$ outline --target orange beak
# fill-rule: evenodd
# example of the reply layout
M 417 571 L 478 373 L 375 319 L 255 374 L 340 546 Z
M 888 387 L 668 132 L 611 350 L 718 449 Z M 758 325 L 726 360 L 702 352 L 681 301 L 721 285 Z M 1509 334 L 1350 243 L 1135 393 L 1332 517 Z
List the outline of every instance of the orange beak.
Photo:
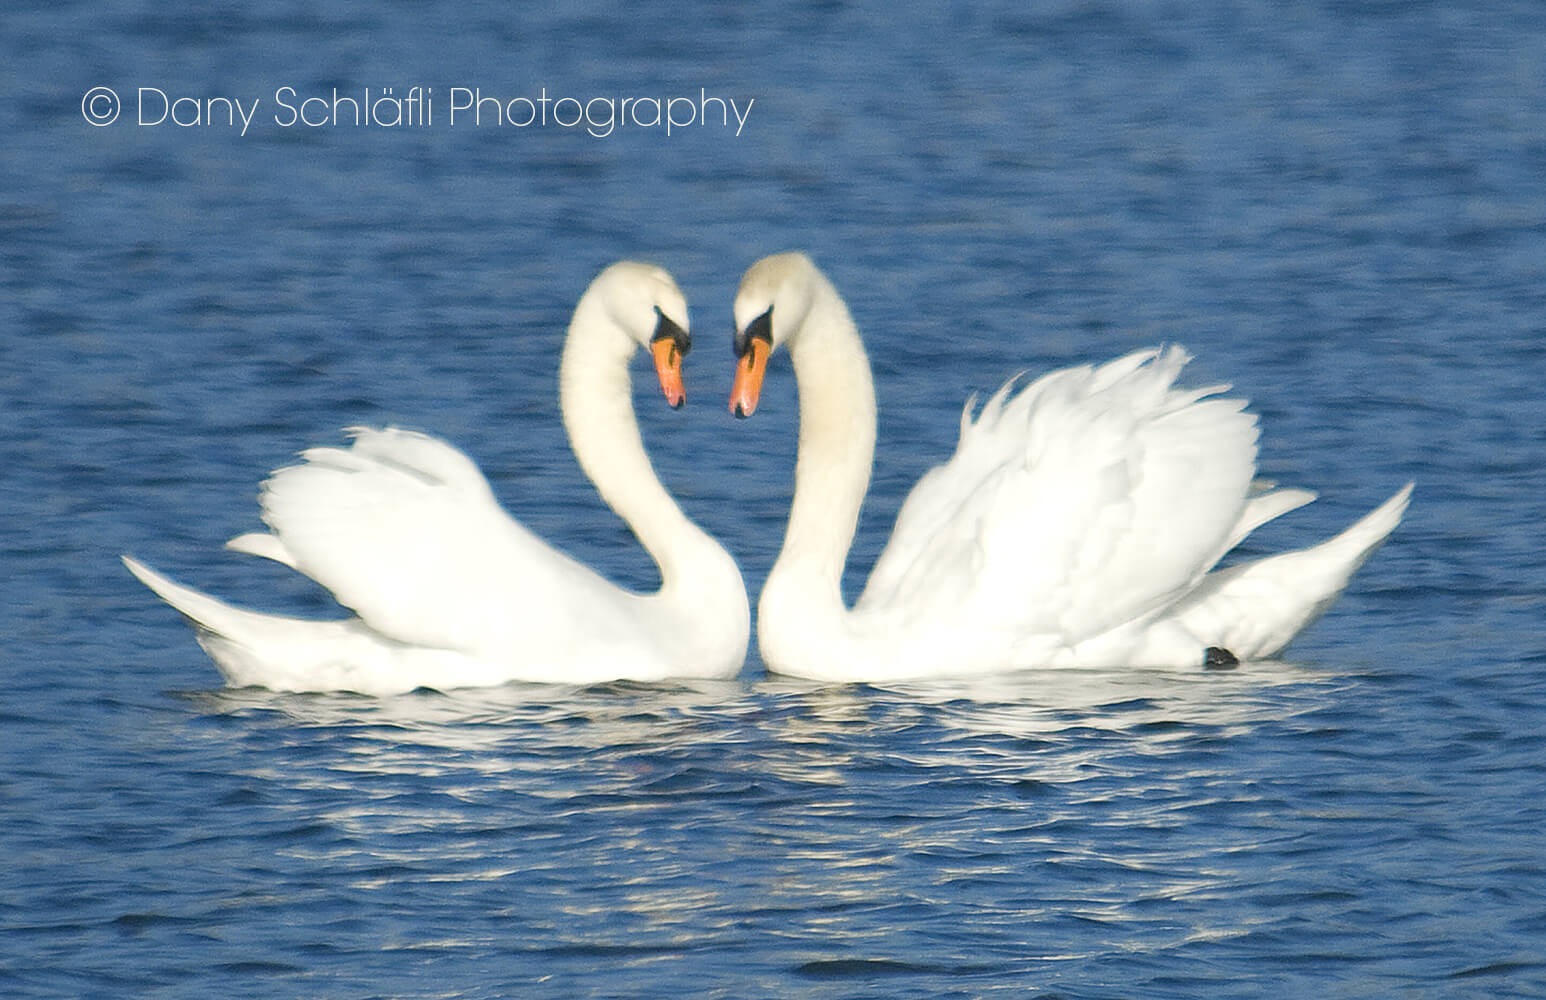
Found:
M 685 391 L 681 372 L 682 355 L 672 337 L 667 336 L 657 338 L 651 342 L 650 347 L 661 389 L 669 405 L 673 408 L 679 408 L 685 403 Z
M 746 351 L 738 360 L 733 380 L 729 404 L 731 413 L 737 417 L 750 417 L 755 411 L 760 397 L 760 393 L 772 347 L 768 341 L 760 337 L 748 338 Z

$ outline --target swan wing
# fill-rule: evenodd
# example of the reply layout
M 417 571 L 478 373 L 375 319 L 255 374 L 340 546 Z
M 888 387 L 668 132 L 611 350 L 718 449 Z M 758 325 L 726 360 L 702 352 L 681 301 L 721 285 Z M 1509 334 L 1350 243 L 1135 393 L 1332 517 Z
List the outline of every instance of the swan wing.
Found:
M 350 447 L 319 447 L 302 452 L 302 463 L 277 470 L 263 485 L 262 515 L 272 534 L 245 535 L 232 540 L 231 547 L 284 562 L 317 581 L 376 632 L 402 643 L 488 654 L 537 642 L 546 625 L 573 621 L 567 611 L 621 593 L 586 567 L 553 549 L 509 516 L 496 500 L 484 475 L 465 454 L 433 437 L 399 429 L 352 428 Z
M 1173 383 L 1189 358 L 1181 348 L 1132 353 L 1103 366 L 1060 369 L 1021 388 L 1011 379 L 973 417 L 968 403 L 955 456 L 923 477 L 902 506 L 895 529 L 855 610 L 894 612 L 909 621 L 946 618 L 1007 637 L 1048 637 L 1071 645 L 1166 607 L 1190 591 L 1238 536 L 1302 500 L 1285 492 L 1247 501 L 1255 466 L 1257 427 L 1243 400 L 1217 397 L 1227 386 L 1179 390 Z

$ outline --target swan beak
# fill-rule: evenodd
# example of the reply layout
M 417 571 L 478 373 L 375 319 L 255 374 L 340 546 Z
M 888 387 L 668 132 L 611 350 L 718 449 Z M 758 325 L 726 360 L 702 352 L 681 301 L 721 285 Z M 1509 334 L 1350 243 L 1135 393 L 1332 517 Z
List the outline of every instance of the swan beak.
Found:
M 657 324 L 650 342 L 650 350 L 655 366 L 659 383 L 669 405 L 673 408 L 679 408 L 685 403 L 685 392 L 681 368 L 683 358 L 691 347 L 690 334 L 664 314 L 657 305 Z
M 682 358 L 674 340 L 668 336 L 652 340 L 650 347 L 660 385 L 668 404 L 673 408 L 679 408 L 685 403 L 685 392 L 681 367 Z
M 751 416 L 756 410 L 772 346 L 763 339 L 750 339 L 745 353 L 737 363 L 730 396 L 730 410 L 733 415 L 742 418 Z
M 771 321 L 771 308 L 749 324 L 745 331 L 735 338 L 738 360 L 733 380 L 729 404 L 731 413 L 738 418 L 748 417 L 755 413 L 772 348 Z

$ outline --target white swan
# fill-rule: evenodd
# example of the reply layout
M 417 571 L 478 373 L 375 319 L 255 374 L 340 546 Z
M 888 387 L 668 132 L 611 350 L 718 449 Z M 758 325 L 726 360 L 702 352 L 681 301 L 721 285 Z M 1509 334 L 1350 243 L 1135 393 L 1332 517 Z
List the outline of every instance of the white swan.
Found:
M 369 694 L 496 685 L 511 681 L 589 683 L 617 679 L 734 676 L 742 666 L 749 637 L 749 607 L 740 571 L 727 551 L 687 518 L 660 483 L 643 448 L 631 400 L 628 361 L 641 344 L 650 348 L 668 403 L 682 404 L 681 359 L 689 347 L 686 300 L 669 274 L 656 267 L 625 261 L 603 270 L 578 302 L 563 350 L 559 380 L 561 412 L 574 454 L 606 503 L 629 524 L 658 567 L 663 586 L 649 595 L 627 592 L 533 535 L 503 511 L 476 465 L 462 453 L 435 438 L 405 431 L 355 429 L 352 447 L 308 449 L 301 464 L 277 470 L 265 484 L 261 505 L 270 533 L 245 534 L 228 543 L 231 548 L 277 560 L 317 580 L 359 617 L 337 621 L 309 621 L 241 610 L 172 581 L 125 555 L 129 571 L 192 621 L 202 644 L 231 685 L 291 691 L 345 690 Z
M 808 257 L 794 252 L 765 258 L 747 270 L 734 303 L 738 358 L 730 409 L 740 417 L 754 412 L 770 353 L 784 345 L 793 359 L 800 409 L 795 488 L 785 540 L 758 602 L 758 643 L 768 670 L 822 680 L 869 681 L 969 675 L 1032 667 L 1128 664 L 1182 666 L 1271 657 L 1329 606 L 1361 563 L 1398 523 L 1410 497 L 1411 483 L 1343 533 L 1320 545 L 1210 572 L 1220 557 L 1259 525 L 1315 498 L 1302 490 L 1253 491 L 1257 429 L 1242 400 L 1214 398 L 1226 386 L 1184 391 L 1172 385 L 1188 357 L 1180 348 L 1135 353 L 1103 365 L 1059 370 L 1017 390 L 1012 379 L 974 417 L 968 401 L 955 456 L 922 477 L 900 509 L 893 533 L 852 611 L 843 604 L 839 585 L 870 474 L 876 430 L 875 396 L 867 356 L 844 301 Z

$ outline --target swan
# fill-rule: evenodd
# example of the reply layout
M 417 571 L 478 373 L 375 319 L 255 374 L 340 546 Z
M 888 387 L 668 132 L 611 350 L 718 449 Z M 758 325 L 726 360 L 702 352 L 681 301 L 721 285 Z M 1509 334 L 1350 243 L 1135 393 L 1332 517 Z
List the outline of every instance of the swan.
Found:
M 977 675 L 1026 668 L 1130 664 L 1160 667 L 1226 666 L 1273 656 L 1329 606 L 1354 572 L 1399 522 L 1410 498 L 1411 483 L 1338 536 L 1313 547 L 1214 570 L 1217 561 L 1256 527 L 1315 498 L 1309 491 L 1254 486 L 1257 426 L 1242 400 L 1217 397 L 1227 386 L 1179 389 L 1173 383 L 1190 357 L 1179 347 L 1135 352 L 1105 364 L 1062 369 L 1024 385 L 1012 378 L 973 415 L 976 400 L 966 402 L 955 455 L 921 477 L 900 508 L 893 531 L 854 607 L 845 607 L 839 585 L 870 476 L 876 433 L 876 405 L 871 372 L 860 336 L 842 297 L 807 255 L 787 252 L 762 259 L 746 271 L 734 302 L 736 369 L 729 406 L 741 418 L 754 413 L 770 354 L 787 347 L 795 373 L 800 411 L 794 491 L 785 538 L 758 601 L 758 646 L 769 671 L 825 681 L 884 681 Z
M 586 684 L 619 679 L 735 676 L 744 662 L 750 631 L 749 605 L 739 568 L 725 549 L 687 518 L 657 478 L 642 443 L 631 399 L 628 363 L 638 346 L 650 349 L 666 399 L 674 407 L 684 402 L 680 363 L 690 346 L 685 298 L 670 275 L 657 267 L 624 260 L 595 277 L 575 308 L 559 367 L 560 408 L 573 453 L 605 502 L 627 522 L 658 568 L 662 583 L 655 593 L 627 592 L 537 537 L 503 510 L 476 464 L 463 453 L 434 437 L 399 429 L 353 429 L 351 446 L 307 449 L 300 463 L 274 472 L 264 485 L 261 510 L 269 531 L 242 535 L 227 543 L 232 549 L 280 561 L 319 582 L 357 617 L 330 621 L 302 620 L 239 609 L 163 576 L 129 555 L 122 560 L 137 578 L 192 621 L 200 643 L 232 686 L 259 686 L 282 691 L 351 691 L 369 695 L 495 685 L 518 681 Z

